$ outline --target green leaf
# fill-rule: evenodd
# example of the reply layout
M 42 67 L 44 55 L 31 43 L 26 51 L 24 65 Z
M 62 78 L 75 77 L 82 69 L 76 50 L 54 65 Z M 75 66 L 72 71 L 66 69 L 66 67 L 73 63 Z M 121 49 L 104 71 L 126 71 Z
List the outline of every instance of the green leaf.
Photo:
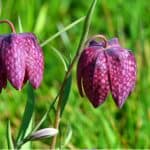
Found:
M 46 22 L 47 13 L 48 7 L 47 6 L 49 5 L 45 4 L 41 7 L 41 8 L 39 12 L 39 13 L 35 26 L 34 32 L 37 34 L 39 34 L 43 29 Z
M 67 32 L 64 32 L 60 35 L 64 45 L 66 48 L 70 47 L 70 40 L 67 34 Z M 64 27 L 62 23 L 58 23 L 57 27 L 59 32 L 60 31 L 64 28 Z
M 23 31 L 22 23 L 20 17 L 21 16 L 18 16 L 18 19 L 19 31 L 21 34 Z
M 56 33 L 50 37 L 42 43 L 40 44 L 41 46 L 42 47 L 46 45 L 57 37 L 59 36 L 64 32 L 70 29 L 85 19 L 85 17 L 82 17 L 72 23 L 66 27 L 64 28 L 60 31 Z
M 12 138 L 10 124 L 10 120 L 8 120 L 7 125 L 7 139 L 8 149 L 14 149 L 13 139 Z
M 54 54 L 58 54 L 57 55 L 60 59 L 62 63 L 64 66 L 65 71 L 69 70 L 67 69 L 67 65 L 65 61 L 63 56 L 62 55 L 59 51 L 59 50 L 52 46 L 51 45 L 52 50 L 56 53 Z
M 29 83 L 27 91 L 28 96 L 26 105 L 25 110 L 23 116 L 22 124 L 21 125 L 17 139 L 17 143 L 21 141 L 25 136 L 31 120 L 32 120 L 32 116 L 34 111 L 35 101 L 35 97 L 33 89 L 31 85 Z
M 31 141 L 26 141 L 26 139 L 24 138 L 22 143 L 21 146 L 21 150 L 24 150 L 31 149 Z M 34 117 L 32 117 L 28 127 L 26 131 L 25 137 L 31 133 L 32 129 L 33 122 L 34 118 L 33 120 Z
M 102 113 L 98 114 L 101 116 L 100 119 L 101 124 L 103 128 L 104 134 L 105 132 L 105 137 L 108 144 L 108 147 L 114 147 L 114 145 L 117 145 L 118 139 L 117 140 L 117 135 L 114 130 L 110 125 L 108 122 L 108 120 L 106 116 L 107 115 L 105 115 Z
M 70 125 L 68 125 L 66 134 L 64 142 L 65 143 L 61 146 L 64 148 L 66 147 L 64 146 L 68 146 L 67 145 L 70 141 L 72 137 L 72 129 Z
M 54 98 L 53 102 L 49 105 L 49 108 L 45 113 L 41 119 L 38 123 L 34 128 L 32 131 L 32 133 L 39 129 L 39 128 L 46 119 L 48 115 L 54 106 L 55 103 L 59 95 L 59 94 Z
M 60 114 L 61 116 L 63 112 L 68 100 L 71 88 L 72 82 L 72 75 L 70 74 L 66 82 L 64 89 L 64 91 L 62 95 L 62 99 L 61 108 L 61 114 Z

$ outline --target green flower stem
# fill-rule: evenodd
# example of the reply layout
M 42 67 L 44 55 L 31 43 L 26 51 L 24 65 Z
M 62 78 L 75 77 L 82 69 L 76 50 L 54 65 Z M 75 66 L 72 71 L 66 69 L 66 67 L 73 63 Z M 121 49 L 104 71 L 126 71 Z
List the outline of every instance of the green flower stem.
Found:
M 66 82 L 71 72 L 74 65 L 78 58 L 81 51 L 84 47 L 84 44 L 86 40 L 88 35 L 89 29 L 91 22 L 92 15 L 96 5 L 97 0 L 93 0 L 90 8 L 86 16 L 84 23 L 83 30 L 79 45 L 77 49 L 76 55 L 74 57 L 69 67 L 67 72 L 66 73 L 61 87 L 60 92 L 59 98 L 56 111 L 56 115 L 54 124 L 54 128 L 58 129 L 59 128 L 60 118 L 61 120 L 60 116 L 61 110 L 62 99 L 64 88 L 66 84 Z M 52 138 L 52 142 L 50 146 L 50 149 L 54 149 L 56 144 L 57 136 L 55 136 Z

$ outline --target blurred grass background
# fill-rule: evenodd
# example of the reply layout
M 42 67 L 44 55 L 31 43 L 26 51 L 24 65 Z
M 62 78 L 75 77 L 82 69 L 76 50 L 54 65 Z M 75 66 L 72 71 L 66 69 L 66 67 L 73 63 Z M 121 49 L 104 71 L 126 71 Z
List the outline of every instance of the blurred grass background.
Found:
M 86 98 L 81 98 L 78 92 L 76 82 L 76 67 L 73 71 L 73 82 L 69 100 L 61 121 L 61 135 L 59 138 L 58 145 L 66 143 L 65 147 L 72 149 L 77 148 L 150 148 L 150 60 L 150 9 L 148 0 L 125 0 L 99 0 L 96 7 L 93 17 L 89 35 L 98 34 L 98 33 L 105 34 L 107 38 L 118 37 L 123 47 L 132 49 L 136 56 L 138 67 L 136 88 L 132 94 L 127 100 L 125 104 L 121 110 L 118 109 L 110 96 L 103 105 L 96 109 L 93 108 Z M 40 43 L 77 19 L 86 15 L 87 10 L 91 1 L 63 0 L 22 0 L 18 1 L 12 0 L 0 0 L 0 19 L 9 19 L 14 23 L 17 31 L 19 32 L 19 27 L 18 20 L 21 20 L 22 26 L 24 32 L 34 32 L 37 36 Z M 72 58 L 75 54 L 82 30 L 82 23 L 79 24 L 50 43 L 43 48 L 45 59 L 45 67 L 44 80 L 39 88 L 36 92 L 35 122 L 37 122 L 45 112 L 49 104 L 56 95 L 64 76 L 64 69 L 61 62 L 58 57 L 51 48 L 52 45 L 68 58 Z M 0 95 L 0 148 L 6 148 L 6 127 L 7 117 L 11 120 L 12 131 L 14 136 L 16 136 L 19 128 L 26 101 L 27 86 L 25 86 L 21 92 L 14 90 L 9 83 L 8 86 Z M 50 139 L 32 143 L 34 148 L 49 148 Z M 43 126 L 44 127 L 52 126 L 54 114 L 53 110 Z M 9 27 L 5 24 L 0 24 L 0 34 L 9 33 L 10 31 Z

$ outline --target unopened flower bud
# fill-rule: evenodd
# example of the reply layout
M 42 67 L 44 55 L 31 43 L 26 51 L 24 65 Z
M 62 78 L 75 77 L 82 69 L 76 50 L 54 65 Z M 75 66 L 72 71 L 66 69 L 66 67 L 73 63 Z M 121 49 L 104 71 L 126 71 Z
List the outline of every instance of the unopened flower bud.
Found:
M 45 129 L 41 129 L 31 134 L 28 138 L 31 140 L 37 140 L 51 137 L 57 135 L 58 131 L 57 129 L 53 128 L 43 128 Z

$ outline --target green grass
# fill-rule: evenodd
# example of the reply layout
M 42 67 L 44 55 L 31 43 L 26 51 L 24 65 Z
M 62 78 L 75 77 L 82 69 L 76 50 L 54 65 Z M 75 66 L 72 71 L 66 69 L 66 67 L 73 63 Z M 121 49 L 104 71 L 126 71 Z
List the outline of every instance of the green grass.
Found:
M 73 82 L 68 104 L 62 116 L 61 125 L 62 132 L 57 144 L 64 143 L 68 135 L 67 132 L 72 133 L 72 137 L 65 147 L 73 149 L 76 148 L 150 148 L 150 75 L 150 14 L 149 0 L 125 0 L 127 1 L 119 0 L 99 0 L 94 13 L 90 30 L 89 36 L 100 33 L 105 34 L 107 38 L 118 37 L 122 45 L 127 48 L 132 49 L 136 56 L 138 67 L 136 88 L 132 94 L 127 100 L 122 109 L 118 109 L 110 96 L 103 105 L 96 109 L 93 108 L 86 98 L 81 98 L 77 89 L 76 80 L 76 67 L 73 71 Z M 20 18 L 24 32 L 34 32 L 41 43 L 60 30 L 62 27 L 70 24 L 81 17 L 85 16 L 91 0 L 84 1 L 70 0 L 22 0 L 18 1 L 10 0 L 1 0 L 0 7 L 0 19 L 9 19 L 14 23 L 17 30 L 19 32 L 18 18 Z M 36 95 L 35 122 L 39 120 L 45 112 L 49 104 L 56 95 L 64 76 L 64 68 L 62 63 L 51 47 L 57 48 L 66 58 L 72 58 L 75 54 L 82 30 L 82 22 L 54 40 L 50 43 L 43 47 L 45 58 L 45 68 L 44 79 L 39 89 L 35 91 Z M 27 96 L 27 86 L 25 86 L 21 92 L 14 90 L 9 83 L 7 87 L 0 95 L 0 148 L 6 148 L 6 132 L 7 118 L 10 119 L 12 130 L 12 134 L 16 137 L 23 113 Z M 49 148 L 50 139 L 39 142 L 33 142 L 33 148 Z M 49 116 L 43 127 L 52 126 L 54 114 L 54 110 Z M 10 33 L 9 26 L 0 24 L 0 34 Z

